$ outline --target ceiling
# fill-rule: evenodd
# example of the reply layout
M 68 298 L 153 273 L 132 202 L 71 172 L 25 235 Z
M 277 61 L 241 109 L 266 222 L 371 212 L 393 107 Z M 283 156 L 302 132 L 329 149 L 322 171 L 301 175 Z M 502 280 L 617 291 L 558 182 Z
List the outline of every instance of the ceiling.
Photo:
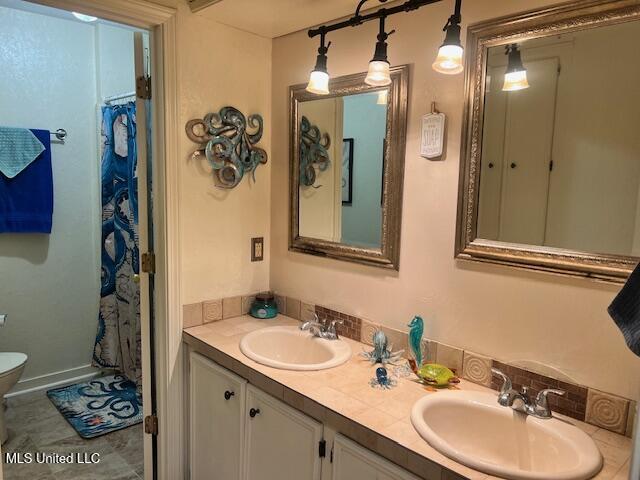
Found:
M 268 38 L 274 38 L 344 17 L 348 17 L 354 15 L 358 0 L 222 0 L 197 12 L 197 14 L 227 25 Z M 380 7 L 382 4 L 377 0 L 368 0 L 363 10 Z M 398 2 L 390 1 L 385 6 Z

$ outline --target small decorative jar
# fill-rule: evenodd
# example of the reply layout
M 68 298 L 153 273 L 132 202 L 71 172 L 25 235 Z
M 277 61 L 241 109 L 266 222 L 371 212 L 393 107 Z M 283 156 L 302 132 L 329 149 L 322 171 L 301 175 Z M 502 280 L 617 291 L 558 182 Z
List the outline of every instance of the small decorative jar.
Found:
M 276 305 L 275 297 L 272 292 L 263 292 L 256 295 L 256 297 L 251 307 L 250 314 L 252 317 L 262 319 L 269 319 L 277 317 L 277 303 Z

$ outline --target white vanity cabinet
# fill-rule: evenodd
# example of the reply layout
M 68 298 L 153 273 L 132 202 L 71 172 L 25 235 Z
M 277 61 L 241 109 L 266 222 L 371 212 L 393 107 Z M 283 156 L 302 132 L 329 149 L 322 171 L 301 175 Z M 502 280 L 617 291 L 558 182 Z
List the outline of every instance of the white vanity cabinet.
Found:
M 308 480 L 320 480 L 321 468 L 321 460 L 319 452 L 319 445 L 322 440 L 323 428 L 321 424 L 252 386 L 248 386 L 246 409 L 248 413 L 245 428 L 245 450 L 246 480 L 281 480 L 285 479 Z
M 192 352 L 190 358 L 190 480 L 209 480 L 213 479 L 242 480 L 242 459 L 245 419 L 244 409 L 247 386 L 246 381 L 202 356 Z
M 332 457 L 332 480 L 419 480 L 418 478 L 384 459 L 354 442 L 337 433 L 333 442 Z
M 370 451 L 251 385 L 245 380 L 199 354 L 190 352 L 190 480 L 417 480 L 419 479 Z

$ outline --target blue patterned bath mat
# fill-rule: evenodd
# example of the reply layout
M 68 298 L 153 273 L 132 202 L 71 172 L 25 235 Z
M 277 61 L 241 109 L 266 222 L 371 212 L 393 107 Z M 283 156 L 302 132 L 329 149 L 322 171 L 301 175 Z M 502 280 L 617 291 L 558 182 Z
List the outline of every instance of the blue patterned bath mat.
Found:
M 115 374 L 106 376 L 83 383 L 48 390 L 47 395 L 55 406 L 82 438 L 88 439 L 96 437 L 140 423 L 143 417 L 141 395 L 137 392 L 135 383 L 131 382 L 125 376 Z

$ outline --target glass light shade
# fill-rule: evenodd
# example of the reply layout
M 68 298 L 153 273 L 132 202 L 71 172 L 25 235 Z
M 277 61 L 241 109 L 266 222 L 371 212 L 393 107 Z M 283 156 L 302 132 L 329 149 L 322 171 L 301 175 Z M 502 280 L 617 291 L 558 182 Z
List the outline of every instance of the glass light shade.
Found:
M 388 97 L 389 91 L 387 90 L 382 90 L 378 92 L 378 94 L 377 105 L 381 105 L 385 106 L 388 105 Z
M 392 83 L 390 75 L 390 64 L 385 61 L 380 61 L 372 60 L 369 65 L 369 68 L 367 76 L 365 79 L 365 83 L 372 86 L 386 86 Z
M 96 17 L 76 12 L 72 12 L 72 15 L 79 20 L 83 21 L 84 22 L 94 22 L 98 20 L 98 18 Z
M 529 87 L 526 70 L 521 70 L 519 71 L 509 72 L 505 74 L 505 78 L 504 85 L 502 91 L 516 91 L 525 89 Z
M 458 45 L 442 45 L 439 50 L 438 55 L 432 66 L 434 70 L 440 73 L 452 75 L 461 73 L 464 69 L 463 64 L 463 55 L 464 51 L 462 47 Z
M 309 83 L 306 90 L 312 93 L 320 95 L 329 95 L 329 74 L 325 72 L 316 70 L 311 73 Z

